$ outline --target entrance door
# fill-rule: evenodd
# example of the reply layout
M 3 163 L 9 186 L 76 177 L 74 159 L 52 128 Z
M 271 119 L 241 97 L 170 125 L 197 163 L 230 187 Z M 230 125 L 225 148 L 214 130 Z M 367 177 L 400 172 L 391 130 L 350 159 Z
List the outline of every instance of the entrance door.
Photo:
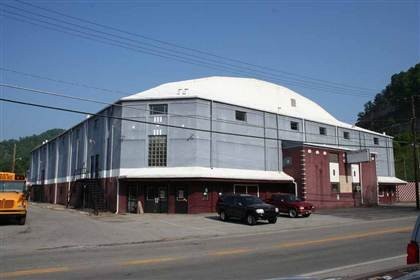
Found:
M 359 184 L 353 184 L 352 189 L 353 196 L 354 202 L 354 206 L 356 207 L 360 207 L 362 203 L 361 202 L 361 189 Z
M 158 203 L 159 213 L 168 213 L 168 187 L 166 186 L 164 187 L 159 187 L 158 190 Z
M 148 186 L 146 187 L 146 191 L 145 198 L 146 196 L 145 205 L 145 212 L 148 213 L 167 213 L 168 211 L 168 187 L 166 186 Z
M 129 186 L 128 184 L 127 197 L 128 197 L 127 202 L 127 209 L 128 213 L 139 213 L 138 210 L 138 205 L 139 187 L 135 184 L 130 184 Z
M 187 187 L 178 187 L 176 188 L 175 205 L 175 213 L 179 213 L 184 214 L 188 213 L 188 198 Z
M 234 188 L 234 192 L 237 194 L 246 194 L 247 192 L 247 186 L 245 185 L 235 185 Z

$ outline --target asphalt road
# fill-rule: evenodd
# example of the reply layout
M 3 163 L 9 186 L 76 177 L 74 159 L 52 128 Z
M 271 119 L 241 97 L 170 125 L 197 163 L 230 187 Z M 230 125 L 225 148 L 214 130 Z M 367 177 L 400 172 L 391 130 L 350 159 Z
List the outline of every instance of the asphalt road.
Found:
M 299 228 L 276 232 L 244 232 L 231 234 L 226 236 L 190 238 L 183 240 L 124 245 L 106 245 L 89 247 L 48 249 L 14 253 L 2 257 L 0 279 L 213 279 L 265 279 L 296 275 L 313 275 L 318 277 L 356 275 L 360 273 L 397 266 L 404 263 L 405 248 L 416 217 L 412 214 L 407 216 L 393 215 L 389 218 L 381 215 L 381 219 L 360 220 L 350 223 L 337 226 L 328 225 L 310 228 Z

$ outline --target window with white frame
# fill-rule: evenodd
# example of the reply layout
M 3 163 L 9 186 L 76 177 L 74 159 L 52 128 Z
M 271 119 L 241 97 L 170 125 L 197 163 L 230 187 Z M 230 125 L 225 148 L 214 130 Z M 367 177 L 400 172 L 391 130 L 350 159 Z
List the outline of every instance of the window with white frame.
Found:
M 254 195 L 259 197 L 259 185 L 257 184 L 234 184 L 233 192 L 236 193 L 249 194 Z

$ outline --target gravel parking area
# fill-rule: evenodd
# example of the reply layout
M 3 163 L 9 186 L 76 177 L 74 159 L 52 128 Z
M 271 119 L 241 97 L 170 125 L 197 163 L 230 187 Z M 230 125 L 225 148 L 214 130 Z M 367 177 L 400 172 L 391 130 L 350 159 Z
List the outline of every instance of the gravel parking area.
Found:
M 65 248 L 86 248 L 98 246 L 106 246 L 174 240 L 233 235 L 251 235 L 296 230 L 310 228 L 335 227 L 355 223 L 367 223 L 372 219 L 391 219 L 403 216 L 412 217 L 417 215 L 416 211 L 411 208 L 392 208 L 388 207 L 368 208 L 323 210 L 307 218 L 300 218 L 292 219 L 285 216 L 280 217 L 276 224 L 261 223 L 251 227 L 238 222 L 221 222 L 215 213 L 191 215 L 168 214 L 116 215 L 108 213 L 98 216 L 87 215 L 86 213 L 50 204 L 31 204 L 26 225 L 21 226 L 3 222 L 0 225 L 0 256 L 12 251 L 16 253 L 37 250 L 51 250 Z

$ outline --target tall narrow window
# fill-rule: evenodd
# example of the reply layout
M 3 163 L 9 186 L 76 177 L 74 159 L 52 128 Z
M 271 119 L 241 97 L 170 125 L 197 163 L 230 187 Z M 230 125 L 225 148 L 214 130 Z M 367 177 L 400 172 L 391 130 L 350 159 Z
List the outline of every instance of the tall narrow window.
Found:
M 148 149 L 149 147 L 148 156 L 148 166 L 166 166 L 167 164 L 167 136 L 165 135 L 154 136 L 156 135 L 152 136 L 149 136 L 149 144 Z
M 291 99 L 291 105 L 292 107 L 296 107 L 296 99 L 292 98 Z
M 291 120 L 290 125 L 291 130 L 295 130 L 298 131 L 299 129 L 299 123 L 297 122 L 292 121 Z
M 99 126 L 99 119 L 95 119 L 94 122 L 94 130 L 97 130 Z
M 344 131 L 343 134 L 343 138 L 346 139 L 350 139 L 350 133 L 346 131 Z
M 247 119 L 247 117 L 246 112 L 240 111 L 235 111 L 235 114 L 236 120 L 241 121 L 246 121 Z
M 95 178 L 99 178 L 99 154 L 96 154 L 95 157 L 95 164 L 94 168 L 95 172 L 94 174 Z
M 320 135 L 326 135 L 327 133 L 326 128 L 324 127 L 319 127 L 319 131 Z
M 373 141 L 375 145 L 379 145 L 379 138 L 375 137 L 374 136 Z
M 152 115 L 167 115 L 168 109 L 168 105 L 166 104 L 150 104 L 149 107 L 151 116 Z

